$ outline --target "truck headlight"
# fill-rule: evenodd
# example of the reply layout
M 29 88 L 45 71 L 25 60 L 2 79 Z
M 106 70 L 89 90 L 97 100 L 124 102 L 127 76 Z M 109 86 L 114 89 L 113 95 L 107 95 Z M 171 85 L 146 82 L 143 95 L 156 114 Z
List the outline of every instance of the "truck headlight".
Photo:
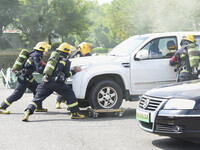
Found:
M 195 101 L 194 100 L 186 99 L 171 99 L 165 104 L 164 109 L 193 109 L 195 105 Z

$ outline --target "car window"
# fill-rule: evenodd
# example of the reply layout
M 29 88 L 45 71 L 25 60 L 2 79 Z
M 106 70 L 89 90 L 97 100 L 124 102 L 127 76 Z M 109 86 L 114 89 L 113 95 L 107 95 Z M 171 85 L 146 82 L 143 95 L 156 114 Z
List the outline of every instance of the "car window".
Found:
M 199 52 L 200 50 L 200 36 L 196 36 L 194 35 L 195 43 L 197 44 L 197 48 Z
M 108 55 L 119 56 L 124 56 L 128 55 L 137 48 L 140 44 L 144 42 L 148 37 L 138 36 L 133 36 L 122 42 L 114 48 L 108 53 Z
M 174 37 L 170 37 L 158 38 L 154 39 L 148 43 L 141 49 L 146 50 L 148 51 L 148 59 L 153 59 L 166 58 L 170 58 L 175 54 L 177 47 L 177 40 L 175 36 Z

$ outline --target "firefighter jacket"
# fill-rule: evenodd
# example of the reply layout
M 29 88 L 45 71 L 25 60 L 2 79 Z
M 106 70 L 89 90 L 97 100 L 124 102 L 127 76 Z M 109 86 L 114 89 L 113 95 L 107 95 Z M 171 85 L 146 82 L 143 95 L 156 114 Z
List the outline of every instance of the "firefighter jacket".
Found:
M 60 84 L 65 82 L 66 78 L 67 78 L 74 75 L 76 72 L 74 70 L 70 70 L 71 63 L 68 58 L 67 59 L 65 55 L 60 55 L 64 53 L 60 52 L 59 51 L 60 56 L 58 62 L 52 75 L 53 79 L 54 78 L 57 83 L 61 83 Z
M 32 82 L 34 81 L 33 72 L 35 71 L 41 74 L 43 73 L 44 67 L 41 62 L 42 56 L 43 58 L 43 52 L 41 51 L 37 51 L 35 50 L 31 52 L 28 59 L 27 60 L 24 64 L 22 68 L 17 75 L 18 77 L 18 81 L 23 84 L 26 84 L 28 82 Z
M 185 75 L 191 75 L 192 71 L 192 67 L 191 69 L 189 59 L 187 48 L 187 45 L 185 44 L 183 45 L 182 45 L 181 49 L 177 50 L 175 54 L 170 60 L 170 64 L 171 66 L 175 66 L 177 63 L 178 67 L 177 65 L 178 71 L 179 74 L 180 72 L 180 76 Z
M 28 59 L 24 65 L 22 69 L 26 69 L 28 70 L 28 74 L 31 74 L 35 71 L 41 74 L 43 73 L 44 67 L 41 63 L 41 60 L 43 56 L 43 53 L 44 52 L 35 50 L 31 52 Z

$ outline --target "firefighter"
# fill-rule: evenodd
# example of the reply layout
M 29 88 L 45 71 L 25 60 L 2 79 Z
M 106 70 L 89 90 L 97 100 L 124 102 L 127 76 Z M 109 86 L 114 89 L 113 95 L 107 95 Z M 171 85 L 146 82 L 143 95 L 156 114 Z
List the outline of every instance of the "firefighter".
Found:
M 42 81 L 37 88 L 37 92 L 31 103 L 28 106 L 25 111 L 24 117 L 23 117 L 22 121 L 28 121 L 29 116 L 34 113 L 35 109 L 36 109 L 38 104 L 40 104 L 43 100 L 54 92 L 54 91 L 66 99 L 68 107 L 70 108 L 71 114 L 71 119 L 80 119 L 85 118 L 85 116 L 80 114 L 79 111 L 78 101 L 77 100 L 74 93 L 70 87 L 66 84 L 65 83 L 66 78 L 69 77 L 77 72 L 81 71 L 81 69 L 75 66 L 73 70 L 70 70 L 70 65 L 71 63 L 67 58 L 71 51 L 71 46 L 67 43 L 62 43 L 57 49 L 57 51 L 59 55 L 58 59 L 58 63 L 54 66 L 50 65 L 50 68 L 54 68 L 52 75 L 48 75 L 48 74 L 44 72 L 44 76 Z M 48 67 L 48 62 L 46 66 Z M 51 60 L 55 60 L 55 57 L 54 59 Z
M 77 50 L 78 48 L 78 51 L 74 53 L 74 54 L 70 56 L 70 58 L 81 57 L 87 56 L 91 56 L 91 53 L 90 48 L 88 43 L 84 42 L 82 42 L 82 43 L 78 45 Z
M 24 64 L 17 74 L 17 84 L 15 89 L 13 93 L 2 102 L 0 108 L 0 114 L 8 114 L 11 112 L 7 110 L 6 110 L 12 103 L 18 100 L 22 97 L 25 92 L 26 88 L 27 88 L 32 91 L 34 96 L 35 96 L 36 92 L 36 87 L 37 89 L 38 84 L 35 80 L 33 75 L 32 75 L 34 71 L 38 72 L 38 73 L 42 74 L 45 66 L 44 62 L 41 61 L 42 58 L 46 53 L 50 47 L 51 46 L 44 42 L 39 42 L 39 44 L 38 42 L 31 53 L 30 51 L 29 57 L 25 62 Z M 36 111 L 41 112 L 47 112 L 47 110 L 46 108 L 42 108 L 42 103 L 40 103 L 37 108 Z
M 177 77 L 177 82 L 180 82 L 195 79 L 198 73 L 198 68 L 197 70 L 199 63 L 199 55 L 196 46 L 197 46 L 195 43 L 194 36 L 191 34 L 186 35 L 188 36 L 183 36 L 180 44 L 181 46 L 181 48 L 180 49 L 176 51 L 175 55 L 170 59 L 170 64 L 171 66 L 175 66 L 177 63 L 177 68 L 178 72 Z
M 69 57 L 71 58 L 80 57 L 91 56 L 91 53 L 90 48 L 88 43 L 84 42 L 83 41 L 80 45 L 79 43 L 77 50 L 78 48 L 78 51 L 74 53 L 74 54 Z M 65 102 L 65 99 L 61 96 L 59 94 L 56 100 L 56 109 L 61 109 L 61 102 Z

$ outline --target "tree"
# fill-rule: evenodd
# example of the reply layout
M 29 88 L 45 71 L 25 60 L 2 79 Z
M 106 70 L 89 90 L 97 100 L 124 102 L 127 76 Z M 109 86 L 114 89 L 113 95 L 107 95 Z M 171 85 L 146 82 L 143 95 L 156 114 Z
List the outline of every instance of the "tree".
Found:
M 20 14 L 18 18 L 15 23 L 15 24 L 17 27 L 19 29 L 24 33 L 30 42 L 30 48 L 32 48 L 36 43 L 40 41 L 44 41 L 53 30 L 54 30 L 55 26 L 56 19 L 51 3 L 53 1 L 49 0 L 24 0 L 21 2 L 20 9 Z
M 14 21 L 12 20 L 16 17 L 16 13 L 18 9 L 18 0 L 1 0 L 0 3 L 0 21 L 1 19 L 0 24 L 0 37 L 2 36 L 3 28 L 4 28 L 8 25 Z
M 10 46 L 10 45 L 6 39 L 2 38 L 3 31 L 6 27 L 7 26 L 11 23 L 12 23 L 15 17 L 16 17 L 16 13 L 18 9 L 18 0 L 1 0 L 0 3 L 0 21 L 1 19 L 0 24 L 0 49 L 12 48 Z
M 89 10 L 90 6 L 90 2 L 89 2 L 86 0 L 58 0 L 56 1 L 52 1 L 53 9 L 54 9 L 57 20 L 55 30 L 59 35 L 61 35 L 63 41 L 66 41 L 64 40 L 69 39 L 69 36 L 72 37 L 71 35 L 80 35 L 89 28 L 89 21 L 87 17 L 87 11 Z M 75 43 L 71 43 L 69 44 L 73 44 Z

